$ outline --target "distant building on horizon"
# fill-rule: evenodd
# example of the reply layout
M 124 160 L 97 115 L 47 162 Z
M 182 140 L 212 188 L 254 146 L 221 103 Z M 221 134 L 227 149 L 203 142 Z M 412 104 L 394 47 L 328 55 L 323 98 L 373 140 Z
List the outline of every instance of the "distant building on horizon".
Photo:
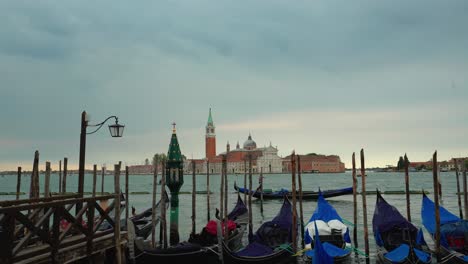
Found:
M 227 170 L 228 174 L 243 173 L 248 170 L 249 162 L 249 155 L 252 155 L 252 173 L 283 173 L 290 172 L 290 158 L 281 158 L 278 154 L 278 148 L 272 146 L 271 141 L 269 146 L 258 148 L 250 133 L 247 139 L 242 146 L 237 141 L 236 148 L 231 149 L 229 141 L 226 145 L 226 151 L 216 155 L 216 137 L 215 128 L 210 107 L 205 136 L 205 159 L 199 159 L 187 160 L 184 165 L 184 171 L 187 173 L 192 173 L 192 161 L 195 161 L 195 172 L 205 174 L 209 168 L 209 173 L 217 174 L 221 173 L 223 155 L 226 155 L 227 165 Z M 301 168 L 303 172 L 345 172 L 345 166 L 337 155 L 301 155 Z

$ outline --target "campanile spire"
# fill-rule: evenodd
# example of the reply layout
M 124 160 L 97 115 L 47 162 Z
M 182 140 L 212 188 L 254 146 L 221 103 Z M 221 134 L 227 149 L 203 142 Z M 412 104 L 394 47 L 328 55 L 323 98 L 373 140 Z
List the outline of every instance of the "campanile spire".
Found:
M 209 159 L 214 158 L 216 155 L 216 139 L 215 128 L 212 116 L 211 109 L 210 107 L 209 112 L 208 121 L 206 127 L 205 146 L 206 154 L 206 158 Z

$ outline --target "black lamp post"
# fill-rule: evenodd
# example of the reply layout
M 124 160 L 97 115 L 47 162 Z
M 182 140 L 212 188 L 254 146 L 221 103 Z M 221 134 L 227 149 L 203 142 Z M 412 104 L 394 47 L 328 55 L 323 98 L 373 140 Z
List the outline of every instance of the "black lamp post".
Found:
M 109 125 L 109 130 L 112 137 L 122 137 L 125 125 L 118 124 L 118 117 L 114 116 L 107 117 L 103 122 L 93 125 L 89 125 L 88 122 L 86 110 L 82 112 L 81 125 L 80 143 L 79 164 L 79 172 L 78 193 L 83 197 L 84 187 L 84 181 L 85 161 L 86 139 L 86 135 L 95 133 L 110 119 L 115 118 L 115 124 Z M 86 131 L 87 127 L 97 127 L 94 131 L 87 133 Z M 82 204 L 77 204 L 76 208 L 77 214 L 81 210 Z

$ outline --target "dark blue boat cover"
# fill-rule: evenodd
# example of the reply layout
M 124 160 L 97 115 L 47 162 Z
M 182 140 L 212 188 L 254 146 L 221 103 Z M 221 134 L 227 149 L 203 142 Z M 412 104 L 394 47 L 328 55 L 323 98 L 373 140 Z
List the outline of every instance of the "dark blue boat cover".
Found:
M 415 226 L 408 222 L 406 218 L 401 215 L 397 209 L 393 206 L 387 203 L 381 195 L 379 191 L 377 194 L 377 200 L 374 213 L 373 220 L 373 230 L 374 234 L 381 234 L 394 228 L 394 227 L 407 228 L 412 232 L 416 233 L 418 230 Z M 376 236 L 376 242 L 378 239 Z
M 435 234 L 435 203 L 431 200 L 424 194 L 423 197 L 421 213 L 422 217 L 422 222 L 424 226 L 431 234 Z M 444 207 L 440 206 L 440 224 L 443 225 L 448 223 L 452 223 L 460 221 L 460 218 L 446 210 Z
M 285 197 L 281 208 L 276 217 L 269 221 L 262 224 L 253 237 L 253 241 L 242 250 L 235 253 L 236 255 L 243 256 L 263 256 L 272 254 L 274 249 L 280 246 L 291 242 L 292 214 L 292 206 L 288 199 Z
M 314 251 L 313 263 L 322 264 L 332 264 L 334 261 L 333 257 L 329 255 L 325 249 L 324 249 L 322 244 L 320 240 L 320 238 L 316 224 L 314 222 L 315 226 L 315 237 L 314 246 L 313 253 Z
M 263 223 L 257 231 L 254 236 L 253 241 L 261 243 L 272 248 L 275 248 L 283 244 L 291 242 L 292 215 L 292 208 L 291 204 L 287 198 L 285 198 L 282 206 L 277 216 L 270 221 Z
M 238 217 L 246 213 L 247 213 L 248 210 L 241 198 L 239 194 L 238 197 L 238 199 L 236 205 L 233 210 L 229 213 L 228 218 L 230 220 L 235 221 L 237 218 Z
M 401 262 L 407 258 L 409 254 L 410 250 L 409 246 L 406 244 L 401 244 L 400 246 L 389 252 L 385 254 L 384 255 L 385 258 L 389 260 L 393 263 L 397 263 Z

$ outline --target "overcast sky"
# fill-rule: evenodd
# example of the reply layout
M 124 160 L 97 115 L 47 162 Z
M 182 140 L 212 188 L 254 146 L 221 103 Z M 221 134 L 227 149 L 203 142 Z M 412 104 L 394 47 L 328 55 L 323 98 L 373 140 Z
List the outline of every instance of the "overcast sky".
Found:
M 171 123 L 175 120 L 182 152 L 188 157 L 204 157 L 204 127 L 211 106 L 217 131 L 217 152 L 223 152 L 228 139 L 232 147 L 245 141 L 250 131 L 258 146 L 273 144 L 283 157 L 291 152 L 338 154 L 349 168 L 352 153 L 364 148 L 366 152 L 366 164 L 372 166 L 395 165 L 400 155 L 407 153 L 411 162 L 429 160 L 436 149 L 441 159 L 468 155 L 467 141 L 468 129 L 468 1 L 394 0 L 390 1 L 360 0 L 349 1 L 271 0 L 227 1 L 223 0 L 163 1 L 12 1 L 0 1 L 0 170 L 31 167 L 35 149 L 39 150 L 41 163 L 49 159 L 55 167 L 61 158 L 68 157 L 72 167 L 78 163 L 80 120 L 83 109 L 91 114 L 91 123 L 100 122 L 110 115 L 117 115 L 126 128 L 123 139 L 110 138 L 107 128 L 87 137 L 87 167 L 93 164 L 114 164 L 120 160 L 127 164 L 140 164 L 155 153 L 167 152 L 171 131 Z

